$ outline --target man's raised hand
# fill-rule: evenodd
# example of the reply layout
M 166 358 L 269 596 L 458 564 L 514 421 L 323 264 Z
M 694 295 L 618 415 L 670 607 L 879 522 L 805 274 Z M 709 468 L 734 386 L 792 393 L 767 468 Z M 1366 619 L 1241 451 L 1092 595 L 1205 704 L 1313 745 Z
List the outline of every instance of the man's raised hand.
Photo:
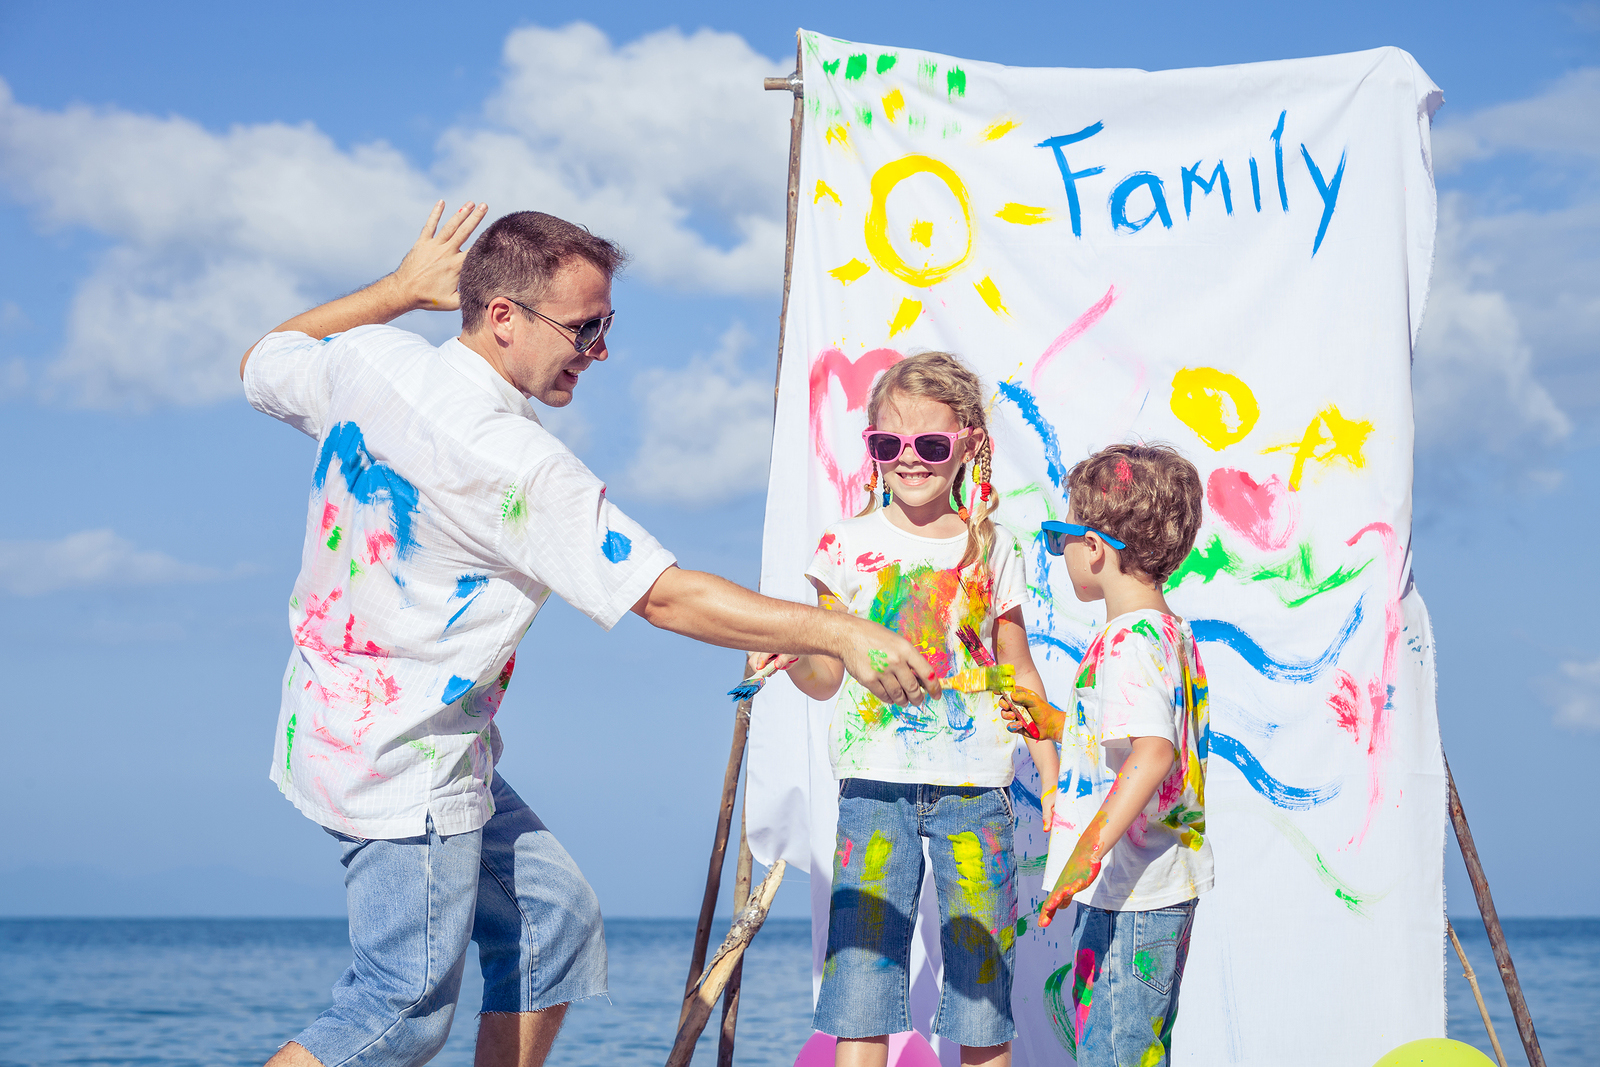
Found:
M 433 208 L 416 241 L 394 273 L 394 281 L 418 309 L 446 311 L 460 309 L 458 282 L 465 254 L 461 247 L 487 214 L 488 204 L 466 203 L 449 219 L 440 225 L 446 202 L 440 199 Z

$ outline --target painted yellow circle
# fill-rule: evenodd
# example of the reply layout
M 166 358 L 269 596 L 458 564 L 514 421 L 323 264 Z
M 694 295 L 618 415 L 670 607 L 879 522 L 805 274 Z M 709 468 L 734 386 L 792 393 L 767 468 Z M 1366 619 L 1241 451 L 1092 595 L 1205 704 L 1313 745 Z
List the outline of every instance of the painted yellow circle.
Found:
M 874 173 L 870 186 L 872 201 L 865 223 L 865 241 L 870 254 L 881 268 L 904 281 L 918 287 L 930 287 L 959 270 L 971 256 L 973 241 L 970 200 L 964 183 L 950 167 L 925 155 L 913 154 L 886 164 Z M 931 174 L 942 180 L 960 205 L 966 230 L 966 244 L 961 256 L 949 262 L 915 269 L 895 251 L 888 237 L 887 200 L 890 193 L 902 180 L 919 173 Z
M 1259 419 L 1259 406 L 1247 384 L 1236 376 L 1211 367 L 1182 368 L 1173 376 L 1170 406 L 1174 414 L 1194 431 L 1205 444 L 1214 450 L 1220 450 L 1246 437 Z
M 1495 1067 L 1494 1061 L 1472 1046 L 1462 1042 L 1443 1038 L 1429 1038 L 1409 1042 L 1393 1050 L 1381 1058 L 1374 1067 Z

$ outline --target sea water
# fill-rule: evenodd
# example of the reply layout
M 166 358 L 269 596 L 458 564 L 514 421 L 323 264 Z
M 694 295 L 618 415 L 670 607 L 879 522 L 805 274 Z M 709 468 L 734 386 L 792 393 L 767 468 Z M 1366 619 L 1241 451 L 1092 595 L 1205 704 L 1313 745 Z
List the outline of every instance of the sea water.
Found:
M 343 920 L 0 920 L 0 1065 L 259 1065 L 328 1003 L 330 986 L 350 960 Z M 611 994 L 572 1006 L 550 1064 L 662 1064 L 672 1043 L 694 929 L 692 920 L 612 920 L 607 920 Z M 1600 1065 L 1600 919 L 1514 920 L 1506 921 L 1507 937 L 1550 1067 Z M 810 932 L 805 920 L 771 920 L 747 952 L 737 1034 L 737 1064 L 787 1067 L 810 1033 Z M 1481 923 L 1463 918 L 1457 925 L 1511 1065 L 1524 1060 Z M 1452 949 L 1447 946 L 1450 1035 L 1489 1050 L 1482 1022 Z M 473 957 L 468 963 L 456 1027 L 435 1064 L 466 1067 L 471 1061 L 475 1023 L 471 1010 L 482 990 Z M 715 1063 L 718 1016 L 714 1014 L 694 1057 L 704 1067 Z

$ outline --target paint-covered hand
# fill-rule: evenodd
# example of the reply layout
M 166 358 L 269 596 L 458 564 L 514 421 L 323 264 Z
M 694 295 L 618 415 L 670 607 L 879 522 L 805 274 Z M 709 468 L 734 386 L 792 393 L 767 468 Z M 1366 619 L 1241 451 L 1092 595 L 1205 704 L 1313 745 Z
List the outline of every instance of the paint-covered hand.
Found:
M 1054 783 L 1042 790 L 1040 798 L 1043 830 L 1046 834 L 1050 834 L 1053 824 L 1054 809 L 1057 796 L 1057 787 Z
M 441 199 L 434 207 L 418 238 L 394 273 L 393 281 L 415 308 L 447 311 L 460 309 L 460 297 L 457 286 L 465 255 L 461 247 L 487 213 L 487 204 L 466 203 L 449 219 L 440 224 L 446 203 Z
M 752 652 L 747 654 L 746 677 L 752 677 L 776 661 L 775 671 L 787 670 L 802 658 L 798 655 L 779 653 Z
M 1105 813 L 1097 812 L 1078 841 L 1051 892 L 1040 909 L 1039 924 L 1041 928 L 1050 926 L 1057 910 L 1070 904 L 1074 896 L 1094 881 L 1102 866 L 1101 835 L 1106 823 Z
M 1009 731 L 1033 737 L 1061 741 L 1065 718 L 1065 714 L 1051 703 L 1025 687 L 1018 687 L 1009 693 L 1003 702 L 1001 712 Z M 1030 719 L 1037 732 L 1028 729 Z
M 938 697 L 942 692 L 939 680 L 926 660 L 906 638 L 875 624 L 861 619 L 862 629 L 840 656 L 845 668 L 860 684 L 886 704 L 919 706 L 929 697 Z

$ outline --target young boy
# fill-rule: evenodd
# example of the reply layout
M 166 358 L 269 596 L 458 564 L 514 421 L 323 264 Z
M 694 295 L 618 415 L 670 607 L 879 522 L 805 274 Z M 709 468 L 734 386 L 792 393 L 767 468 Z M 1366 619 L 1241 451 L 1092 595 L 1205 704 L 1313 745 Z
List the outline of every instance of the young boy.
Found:
M 1058 798 L 1045 877 L 1053 887 L 1040 912 L 1040 926 L 1048 926 L 1057 910 L 1081 895 L 1073 936 L 1072 1033 L 1079 1067 L 1166 1064 L 1197 898 L 1214 884 L 1203 810 L 1205 765 L 1209 744 L 1206 679 L 1189 626 L 1170 611 L 1161 588 L 1192 548 L 1201 519 L 1202 485 L 1196 468 L 1169 446 L 1114 445 L 1077 464 L 1070 473 L 1068 521 L 1042 524 L 1049 552 L 1063 556 L 1075 593 L 1082 602 L 1105 600 L 1107 623 L 1084 654 L 1068 714 L 1021 688 L 1014 695 L 1046 735 L 1062 741 Z M 1082 796 L 1084 812 L 1073 812 L 1070 798 Z

